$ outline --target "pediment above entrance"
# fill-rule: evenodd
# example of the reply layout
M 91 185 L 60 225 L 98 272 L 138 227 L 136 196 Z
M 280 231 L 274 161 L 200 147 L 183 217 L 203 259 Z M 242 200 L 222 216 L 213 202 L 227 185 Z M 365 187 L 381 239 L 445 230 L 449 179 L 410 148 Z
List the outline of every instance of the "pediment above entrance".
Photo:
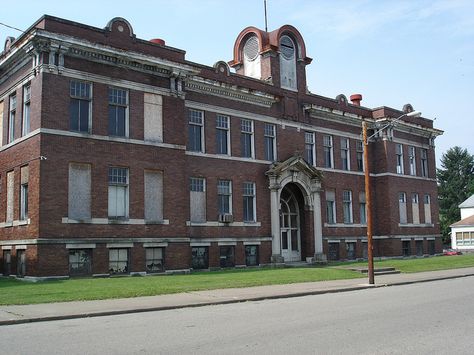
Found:
M 279 177 L 283 175 L 287 175 L 288 173 L 295 174 L 295 173 L 304 175 L 311 180 L 316 180 L 320 182 L 322 178 L 322 172 L 318 170 L 314 167 L 310 165 L 300 156 L 294 156 L 282 162 L 274 163 L 270 169 L 266 173 L 267 176 L 272 177 Z

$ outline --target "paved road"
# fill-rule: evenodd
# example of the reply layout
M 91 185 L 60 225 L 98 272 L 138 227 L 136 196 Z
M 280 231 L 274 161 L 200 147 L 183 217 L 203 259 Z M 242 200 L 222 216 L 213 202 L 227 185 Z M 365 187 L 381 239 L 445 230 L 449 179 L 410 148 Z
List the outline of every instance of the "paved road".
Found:
M 102 317 L 4 326 L 0 328 L 1 353 L 8 354 L 240 354 L 246 353 L 255 354 L 352 354 L 356 353 L 371 354 L 472 354 L 474 350 L 474 276 L 465 278 L 349 292 L 264 301 Z

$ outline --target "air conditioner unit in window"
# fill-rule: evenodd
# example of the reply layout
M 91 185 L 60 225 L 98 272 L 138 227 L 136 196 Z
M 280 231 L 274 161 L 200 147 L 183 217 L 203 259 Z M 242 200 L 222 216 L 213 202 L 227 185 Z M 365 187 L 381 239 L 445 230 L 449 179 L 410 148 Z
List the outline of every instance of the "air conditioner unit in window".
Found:
M 233 215 L 231 214 L 227 214 L 227 213 L 225 214 L 219 214 L 218 220 L 222 223 L 232 223 L 233 221 Z

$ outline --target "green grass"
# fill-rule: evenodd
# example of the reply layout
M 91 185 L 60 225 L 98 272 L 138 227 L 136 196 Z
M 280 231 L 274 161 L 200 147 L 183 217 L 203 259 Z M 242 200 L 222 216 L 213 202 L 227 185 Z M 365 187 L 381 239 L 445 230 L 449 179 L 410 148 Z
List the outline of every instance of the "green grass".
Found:
M 46 281 L 33 283 L 6 278 L 0 278 L 0 305 L 25 304 L 86 300 L 136 297 L 225 288 L 234 288 L 267 285 L 355 278 L 362 277 L 359 273 L 343 269 L 325 268 L 304 268 L 270 269 L 259 269 L 231 270 L 212 272 L 203 272 L 186 275 L 175 275 L 140 277 L 85 278 L 56 281 Z
M 374 261 L 374 267 L 393 267 L 399 270 L 403 273 L 412 273 L 417 272 L 441 270 L 458 268 L 469 267 L 474 267 L 474 253 L 469 254 L 452 256 L 438 256 L 426 258 L 400 259 L 394 259 L 379 261 Z M 354 262 L 352 263 L 331 263 L 330 266 L 353 267 L 362 267 L 367 266 L 367 262 Z

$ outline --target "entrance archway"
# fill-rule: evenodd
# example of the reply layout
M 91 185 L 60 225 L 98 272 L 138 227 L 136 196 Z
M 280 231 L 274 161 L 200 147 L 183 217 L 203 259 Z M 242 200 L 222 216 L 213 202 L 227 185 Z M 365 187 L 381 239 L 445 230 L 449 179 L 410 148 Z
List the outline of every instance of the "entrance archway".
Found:
M 282 191 L 280 197 L 280 226 L 281 248 L 281 255 L 285 262 L 297 261 L 301 261 L 302 249 L 301 237 L 302 223 L 300 211 L 300 205 L 293 189 L 287 185 Z

